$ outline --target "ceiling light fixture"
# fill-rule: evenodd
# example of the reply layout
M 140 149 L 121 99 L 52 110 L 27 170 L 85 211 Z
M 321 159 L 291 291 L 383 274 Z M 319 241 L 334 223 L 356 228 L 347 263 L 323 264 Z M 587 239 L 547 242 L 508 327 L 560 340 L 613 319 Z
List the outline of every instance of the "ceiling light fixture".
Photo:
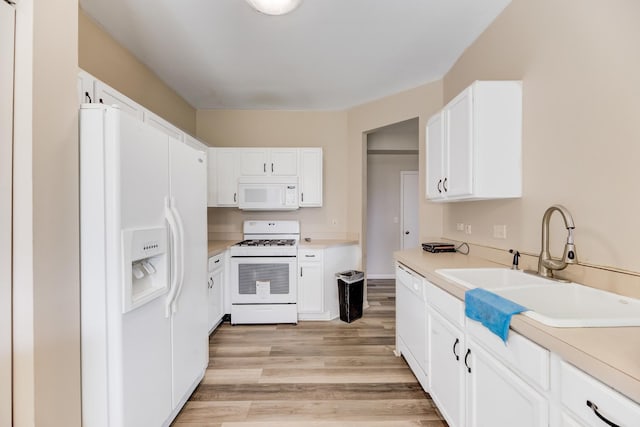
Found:
M 262 13 L 269 15 L 283 15 L 291 12 L 295 9 L 301 4 L 302 0 L 246 0 L 253 8 Z

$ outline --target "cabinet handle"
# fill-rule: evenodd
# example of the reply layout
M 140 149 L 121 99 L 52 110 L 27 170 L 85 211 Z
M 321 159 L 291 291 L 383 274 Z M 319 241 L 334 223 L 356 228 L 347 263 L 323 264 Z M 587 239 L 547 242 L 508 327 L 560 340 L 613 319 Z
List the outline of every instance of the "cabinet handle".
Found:
M 274 170 L 274 165 L 275 164 L 271 163 L 271 171 L 273 174 Z
M 234 196 L 233 198 L 234 202 L 237 202 L 237 193 L 234 192 Z
M 266 173 L 266 163 L 263 163 L 263 172 Z
M 101 97 L 99 100 L 99 103 L 104 104 L 103 100 Z
M 85 94 L 85 98 L 88 99 L 89 103 L 92 103 L 93 102 L 90 95 L 88 91 L 86 91 Z
M 470 348 L 469 350 L 468 348 L 467 351 L 465 355 L 464 361 L 465 365 L 466 366 L 469 373 L 471 373 L 471 367 L 468 365 L 467 360 L 471 352 Z
M 620 427 L 619 425 L 614 423 L 610 421 L 605 417 L 599 413 L 597 405 L 592 402 L 589 400 L 587 400 L 586 403 L 587 406 L 592 409 L 592 410 L 598 418 L 608 425 L 612 427 Z
M 301 196 L 301 202 L 304 202 L 304 194 L 302 191 Z
M 445 178 L 443 182 L 443 188 L 446 193 L 448 190 L 446 185 L 447 181 L 448 178 Z
M 300 277 L 303 277 L 303 267 L 300 267 Z
M 438 182 L 437 187 L 438 192 L 441 193 L 442 193 L 441 187 L 442 181 L 442 180 L 441 178 Z
M 214 262 L 214 264 L 217 263 L 221 262 L 220 261 L 220 259 L 216 259 Z
M 305 257 L 310 258 L 312 258 L 316 256 L 312 254 L 311 254 L 306 254 Z
M 454 342 L 452 350 L 454 355 L 456 359 L 456 361 L 459 361 L 459 354 L 456 353 L 456 349 L 460 341 L 459 338 L 456 338 L 455 342 Z

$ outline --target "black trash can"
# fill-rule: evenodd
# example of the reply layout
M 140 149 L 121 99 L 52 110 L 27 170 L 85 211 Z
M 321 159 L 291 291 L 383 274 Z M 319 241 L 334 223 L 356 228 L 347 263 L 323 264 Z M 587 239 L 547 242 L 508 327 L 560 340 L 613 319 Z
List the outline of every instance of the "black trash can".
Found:
M 362 317 L 363 306 L 364 276 L 363 272 L 352 270 L 336 273 L 338 285 L 340 316 L 341 320 L 349 323 Z

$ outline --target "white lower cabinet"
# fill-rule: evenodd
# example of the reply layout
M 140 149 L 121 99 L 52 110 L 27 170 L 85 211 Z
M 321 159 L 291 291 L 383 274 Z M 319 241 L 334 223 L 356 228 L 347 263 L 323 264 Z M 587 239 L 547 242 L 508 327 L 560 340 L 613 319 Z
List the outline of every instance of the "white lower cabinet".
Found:
M 223 253 L 209 258 L 208 266 L 208 315 L 209 334 L 220 324 L 224 315 L 224 302 L 223 298 L 225 273 L 225 253 Z
M 465 374 L 463 361 L 465 348 L 464 334 L 461 329 L 457 327 L 433 310 L 429 310 L 429 346 L 430 352 L 429 359 L 430 363 L 429 376 L 429 391 L 438 408 L 448 422 L 450 427 L 459 427 L 464 425 L 464 404 Z
M 632 401 L 589 375 L 566 362 L 560 361 L 558 370 L 560 389 L 560 397 L 563 415 L 563 425 L 572 426 L 571 422 L 577 423 L 577 425 L 593 427 L 620 426 L 640 426 L 640 405 Z
M 500 361 L 483 349 L 481 344 L 476 342 L 472 338 L 468 338 L 468 347 L 465 353 L 464 362 L 467 372 L 466 389 L 466 403 L 467 427 L 499 426 L 540 427 L 549 426 L 549 407 L 547 399 Z
M 305 316 L 313 318 L 315 314 L 319 314 L 323 312 L 323 285 L 324 279 L 322 258 L 324 250 L 299 250 L 298 262 L 298 309 L 299 317 L 304 321 Z
M 342 245 L 315 249 L 301 247 L 298 251 L 298 292 L 297 307 L 299 320 L 330 320 L 340 316 L 337 283 L 335 273 L 356 268 L 358 264 L 358 245 Z
M 478 323 L 464 318 L 464 305 L 462 301 L 426 281 L 426 297 L 429 316 L 428 327 L 429 392 L 450 427 L 510 427 L 549 426 L 549 405 L 546 392 L 549 382 L 549 352 L 512 330 L 506 345 Z

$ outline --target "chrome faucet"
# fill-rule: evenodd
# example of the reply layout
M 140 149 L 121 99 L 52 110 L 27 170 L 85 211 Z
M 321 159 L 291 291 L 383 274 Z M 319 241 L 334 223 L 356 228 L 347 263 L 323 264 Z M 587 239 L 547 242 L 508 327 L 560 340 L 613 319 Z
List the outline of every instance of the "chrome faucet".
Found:
M 542 223 L 542 247 L 538 264 L 538 275 L 545 277 L 554 278 L 553 271 L 565 269 L 568 264 L 577 264 L 577 256 L 573 236 L 573 231 L 575 227 L 572 216 L 564 206 L 560 205 L 553 205 L 544 212 Z M 549 249 L 549 225 L 551 216 L 555 211 L 559 212 L 563 218 L 568 234 L 562 259 L 558 260 L 552 258 Z

